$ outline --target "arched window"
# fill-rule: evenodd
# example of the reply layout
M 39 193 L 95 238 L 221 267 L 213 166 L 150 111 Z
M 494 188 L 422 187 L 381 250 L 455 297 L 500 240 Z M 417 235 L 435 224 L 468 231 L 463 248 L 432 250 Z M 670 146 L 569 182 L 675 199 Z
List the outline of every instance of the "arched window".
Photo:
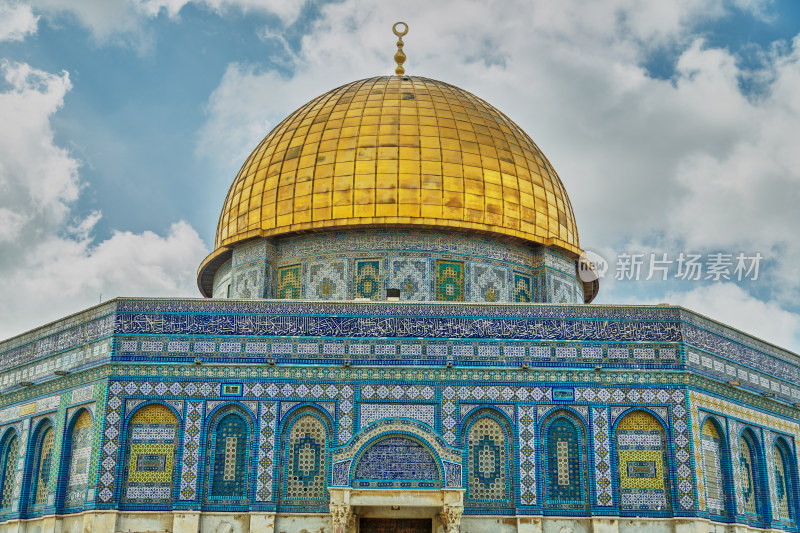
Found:
M 179 421 L 171 409 L 161 404 L 149 404 L 138 410 L 131 419 L 128 425 L 126 444 L 126 471 L 124 475 L 125 486 L 122 492 L 122 502 L 130 504 L 168 505 L 172 504 Z
M 30 506 L 37 506 L 45 504 L 47 499 L 52 463 L 54 436 L 54 431 L 52 425 L 48 423 L 39 429 L 36 441 L 35 453 L 31 477 L 30 498 Z
M 793 514 L 792 496 L 794 493 L 794 484 L 789 451 L 788 446 L 779 438 L 775 443 L 773 456 L 776 491 L 776 495 L 778 507 L 778 518 L 783 521 L 794 521 Z
M 755 445 L 755 440 L 748 430 L 745 430 L 740 437 L 739 442 L 739 455 L 741 490 L 741 498 L 745 513 L 761 518 L 762 498 L 760 492 L 761 480 L 758 468 L 758 457 Z
M 91 414 L 83 409 L 73 421 L 71 435 L 64 455 L 67 477 L 64 484 L 63 508 L 72 508 L 82 506 L 85 502 L 88 485 L 88 477 L 92 446 L 92 431 L 93 423 Z
M 11 430 L 6 433 L 2 443 L 0 459 L 0 509 L 10 509 L 14 494 L 19 442 L 16 431 Z
M 723 456 L 722 438 L 716 424 L 709 418 L 704 422 L 701 435 L 702 465 L 705 483 L 706 506 L 709 513 L 717 515 L 725 515 L 727 508 L 725 474 Z
M 207 471 L 210 484 L 208 494 L 210 502 L 242 505 L 247 504 L 249 471 L 248 465 L 250 433 L 248 424 L 238 410 L 228 409 L 215 415 L 210 425 L 208 452 L 209 461 Z
M 544 474 L 546 504 L 559 509 L 577 509 L 584 508 L 589 504 L 588 493 L 588 473 L 586 469 L 587 459 L 586 455 L 587 443 L 585 425 L 578 417 L 567 411 L 557 411 L 546 418 L 542 425 L 542 442 L 546 442 Z
M 506 437 L 503 428 L 497 421 L 490 417 L 484 416 L 475 421 L 470 428 L 468 436 L 468 476 L 469 498 L 475 500 L 507 500 L 507 468 Z
M 320 505 L 326 499 L 328 428 L 321 415 L 316 414 L 315 410 L 303 409 L 289 423 L 283 439 L 286 456 L 283 478 L 284 482 L 281 496 L 284 503 L 294 505 Z
M 621 511 L 665 511 L 671 509 L 671 501 L 667 471 L 669 467 L 667 452 L 666 434 L 662 425 L 655 416 L 645 411 L 636 410 L 629 413 L 620 420 L 616 428 L 616 440 Z

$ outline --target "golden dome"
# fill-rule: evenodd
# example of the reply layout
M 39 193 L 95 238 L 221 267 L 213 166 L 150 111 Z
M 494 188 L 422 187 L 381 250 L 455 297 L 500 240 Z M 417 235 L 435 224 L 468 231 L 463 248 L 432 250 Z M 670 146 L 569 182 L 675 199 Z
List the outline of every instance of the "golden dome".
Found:
M 214 251 L 201 266 L 201 272 L 232 245 L 248 239 L 314 230 L 381 226 L 461 229 L 508 236 L 580 254 L 578 235 L 572 208 L 563 184 L 542 152 L 518 126 L 487 102 L 453 85 L 426 78 L 411 76 L 383 76 L 352 82 L 321 95 L 291 114 L 265 137 L 244 163 L 229 191 L 218 223 Z

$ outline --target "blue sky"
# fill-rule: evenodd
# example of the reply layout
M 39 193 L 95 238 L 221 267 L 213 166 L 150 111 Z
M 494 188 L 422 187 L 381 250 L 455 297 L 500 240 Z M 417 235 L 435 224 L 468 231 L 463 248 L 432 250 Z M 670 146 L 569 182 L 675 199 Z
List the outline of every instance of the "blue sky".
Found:
M 393 72 L 394 37 L 389 29 L 397 19 L 409 22 L 407 72 L 449 81 L 488 100 L 524 128 L 550 158 L 571 196 L 583 245 L 612 261 L 597 303 L 671 303 L 688 307 L 796 351 L 800 350 L 800 284 L 797 280 L 800 183 L 800 3 L 795 0 L 683 0 L 679 2 L 503 0 L 422 2 L 237 0 L 119 0 L 59 2 L 55 0 L 0 0 L 0 223 L 0 290 L 7 305 L 0 306 L 0 337 L 10 336 L 114 296 L 196 296 L 195 267 L 210 249 L 221 204 L 241 162 L 274 125 L 304 102 L 344 82 Z M 614 281 L 615 257 L 625 252 L 677 259 L 680 253 L 762 254 L 759 280 L 676 281 L 674 263 L 668 281 Z

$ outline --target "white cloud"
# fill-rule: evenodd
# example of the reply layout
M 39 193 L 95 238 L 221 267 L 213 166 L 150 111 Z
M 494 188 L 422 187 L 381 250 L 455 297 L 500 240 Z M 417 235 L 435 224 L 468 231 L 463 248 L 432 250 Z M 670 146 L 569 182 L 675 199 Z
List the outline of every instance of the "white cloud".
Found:
M 76 219 L 74 204 L 85 184 L 80 182 L 79 163 L 68 152 L 55 144 L 51 121 L 71 87 L 68 73 L 54 74 L 35 69 L 24 63 L 2 62 L 0 66 L 0 75 L 8 89 L 0 93 L 0 116 L 4 116 L 4 128 L 0 128 L 0 274 L 0 338 L 6 337 L 97 303 L 101 293 L 104 299 L 121 295 L 136 296 L 197 295 L 194 283 L 195 268 L 206 252 L 205 246 L 195 231 L 184 222 L 173 224 L 163 236 L 147 231 L 141 234 L 115 232 L 108 239 L 98 242 L 91 234 L 100 216 L 99 211 Z
M 24 39 L 28 35 L 36 33 L 38 24 L 39 17 L 34 15 L 30 6 L 25 4 L 19 3 L 9 0 L 0 0 L 0 42 L 7 41 L 19 41 Z

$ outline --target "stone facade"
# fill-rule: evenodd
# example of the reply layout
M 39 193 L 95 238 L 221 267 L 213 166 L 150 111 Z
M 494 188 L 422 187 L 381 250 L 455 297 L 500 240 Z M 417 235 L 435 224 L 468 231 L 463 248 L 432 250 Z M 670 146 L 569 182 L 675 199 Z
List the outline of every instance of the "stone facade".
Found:
M 446 303 L 118 299 L 0 344 L 0 495 L 0 532 L 23 531 L 356 531 L 361 517 L 424 517 L 440 532 L 501 530 L 527 532 L 633 531 L 645 528 L 696 533 L 727 528 L 797 530 L 800 378 L 798 357 L 680 308 Z

